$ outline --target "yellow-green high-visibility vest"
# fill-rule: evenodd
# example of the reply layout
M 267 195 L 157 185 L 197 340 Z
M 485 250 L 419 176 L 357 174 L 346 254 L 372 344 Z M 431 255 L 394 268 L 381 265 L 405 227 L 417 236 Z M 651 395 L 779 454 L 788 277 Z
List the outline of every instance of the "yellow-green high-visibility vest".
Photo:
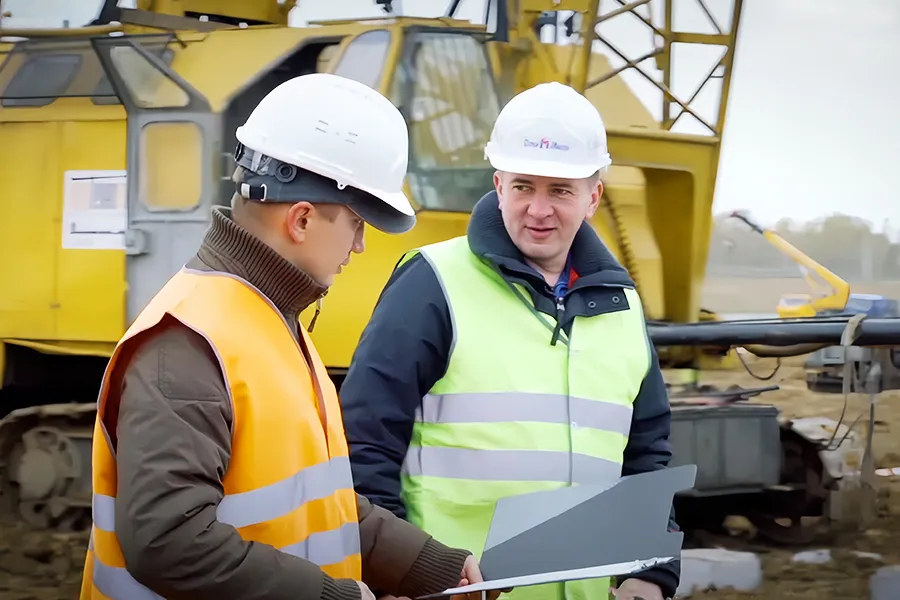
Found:
M 402 494 L 409 520 L 448 546 L 470 549 L 479 558 L 484 546 L 496 501 L 508 496 L 575 485 L 611 482 L 619 478 L 632 417 L 632 405 L 650 365 L 650 352 L 640 300 L 635 290 L 624 287 L 611 301 L 623 309 L 591 317 L 576 317 L 569 335 L 550 345 L 555 320 L 534 310 L 528 291 L 517 294 L 502 277 L 470 251 L 466 236 L 412 250 L 400 263 L 419 252 L 429 262 L 441 283 L 451 315 L 453 338 L 446 374 L 426 393 L 416 418 L 402 476 Z M 516 600 L 594 600 L 607 597 L 610 581 L 606 578 L 519 588 L 505 597 Z M 596 540 L 614 545 L 618 540 Z

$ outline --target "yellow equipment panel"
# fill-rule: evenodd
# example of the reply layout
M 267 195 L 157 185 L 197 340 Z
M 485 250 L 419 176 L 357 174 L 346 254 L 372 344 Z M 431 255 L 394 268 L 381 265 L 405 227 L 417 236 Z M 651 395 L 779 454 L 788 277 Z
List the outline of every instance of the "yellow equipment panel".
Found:
M 126 164 L 122 141 L 125 130 L 125 121 L 51 121 L 42 123 L 24 122 L 0 122 L 0 161 L 4 166 L 4 177 L 0 178 L 0 196 L 3 200 L 4 217 L 0 222 L 0 279 L 6 291 L 0 297 L 0 338 L 115 342 L 121 334 L 124 317 L 122 298 L 125 290 L 124 255 L 121 250 L 63 249 L 63 228 L 71 224 L 66 218 L 65 172 L 75 170 L 123 170 Z M 85 293 L 85 282 L 90 282 L 91 288 L 104 293 Z

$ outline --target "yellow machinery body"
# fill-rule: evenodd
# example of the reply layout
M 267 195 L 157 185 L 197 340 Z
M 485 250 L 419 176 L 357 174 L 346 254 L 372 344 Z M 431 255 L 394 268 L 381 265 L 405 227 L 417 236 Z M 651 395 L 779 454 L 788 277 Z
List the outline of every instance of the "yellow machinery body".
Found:
M 354 259 L 327 295 L 312 336 L 324 360 L 338 378 L 345 369 L 380 292 L 399 256 L 412 247 L 464 234 L 472 204 L 491 187 L 492 172 L 482 153 L 498 110 L 512 94 L 544 81 L 563 81 L 584 92 L 605 117 L 613 166 L 605 182 L 604 202 L 592 225 L 635 278 L 649 319 L 682 323 L 713 318 L 699 307 L 712 223 L 712 206 L 741 2 L 735 0 L 730 20 L 714 34 L 676 32 L 672 26 L 672 1 L 665 2 L 665 24 L 659 25 L 637 10 L 648 1 L 621 2 L 597 19 L 599 0 L 509 0 L 504 6 L 503 30 L 488 34 L 484 26 L 452 18 L 385 17 L 287 27 L 287 13 L 294 3 L 271 0 L 141 0 L 136 10 L 114 8 L 112 23 L 55 31 L 0 31 L 0 98 L 0 282 L 0 417 L 16 409 L 0 428 L 0 462 L 18 488 L 19 511 L 37 525 L 61 520 L 71 506 L 89 507 L 89 484 L 82 476 L 90 459 L 73 440 L 89 438 L 93 401 L 106 358 L 140 307 L 199 244 L 211 206 L 230 202 L 235 130 L 262 96 L 280 82 L 305 72 L 328 71 L 359 79 L 386 94 L 409 119 L 411 153 L 407 191 L 418 211 L 418 225 L 406 235 L 390 236 L 368 229 L 366 252 Z M 706 121 L 672 93 L 669 76 L 674 46 L 704 43 L 721 48 L 721 57 L 705 80 L 722 79 L 718 115 Z M 644 22 L 663 41 L 650 55 L 630 61 L 596 31 L 599 22 L 627 14 Z M 655 84 L 664 97 L 661 120 L 655 118 L 619 74 L 625 70 L 641 71 L 644 59 L 652 57 L 665 76 Z M 542 44 L 538 27 L 549 11 L 575 11 L 582 19 L 573 29 L 592 44 Z M 55 446 L 56 478 L 25 482 L 23 466 L 31 448 Z M 686 114 L 707 125 L 707 136 L 673 133 L 672 124 Z M 626 62 L 616 69 L 592 47 L 602 41 Z M 662 354 L 666 365 L 697 364 L 694 353 Z
M 850 297 L 850 285 L 840 277 L 791 244 L 776 232 L 763 227 L 741 211 L 733 212 L 731 217 L 741 220 L 755 232 L 760 234 L 777 250 L 797 263 L 805 280 L 813 293 L 809 294 L 785 294 L 781 297 L 777 306 L 777 313 L 780 318 L 806 318 L 821 315 L 838 313 L 844 310 Z
M 811 295 L 807 294 L 783 294 L 779 299 L 776 310 L 777 314 L 779 318 L 807 318 L 816 316 L 816 311 L 813 305 L 813 299 Z

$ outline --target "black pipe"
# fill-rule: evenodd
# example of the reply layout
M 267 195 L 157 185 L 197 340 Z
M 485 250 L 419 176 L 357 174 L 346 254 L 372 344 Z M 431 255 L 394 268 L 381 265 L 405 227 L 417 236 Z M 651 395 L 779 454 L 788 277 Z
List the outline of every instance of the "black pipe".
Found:
M 685 324 L 648 323 L 650 339 L 657 346 L 731 346 L 754 345 L 787 346 L 806 343 L 839 345 L 850 316 L 782 320 L 774 319 L 706 322 Z M 900 318 L 865 319 L 857 326 L 855 346 L 900 346 Z

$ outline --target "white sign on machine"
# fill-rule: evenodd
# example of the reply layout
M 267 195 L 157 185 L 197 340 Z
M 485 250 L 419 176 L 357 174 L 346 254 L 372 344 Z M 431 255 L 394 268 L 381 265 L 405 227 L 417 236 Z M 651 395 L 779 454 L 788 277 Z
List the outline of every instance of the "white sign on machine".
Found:
M 125 232 L 127 225 L 126 170 L 71 170 L 64 173 L 64 194 L 62 243 L 63 249 L 125 250 Z

